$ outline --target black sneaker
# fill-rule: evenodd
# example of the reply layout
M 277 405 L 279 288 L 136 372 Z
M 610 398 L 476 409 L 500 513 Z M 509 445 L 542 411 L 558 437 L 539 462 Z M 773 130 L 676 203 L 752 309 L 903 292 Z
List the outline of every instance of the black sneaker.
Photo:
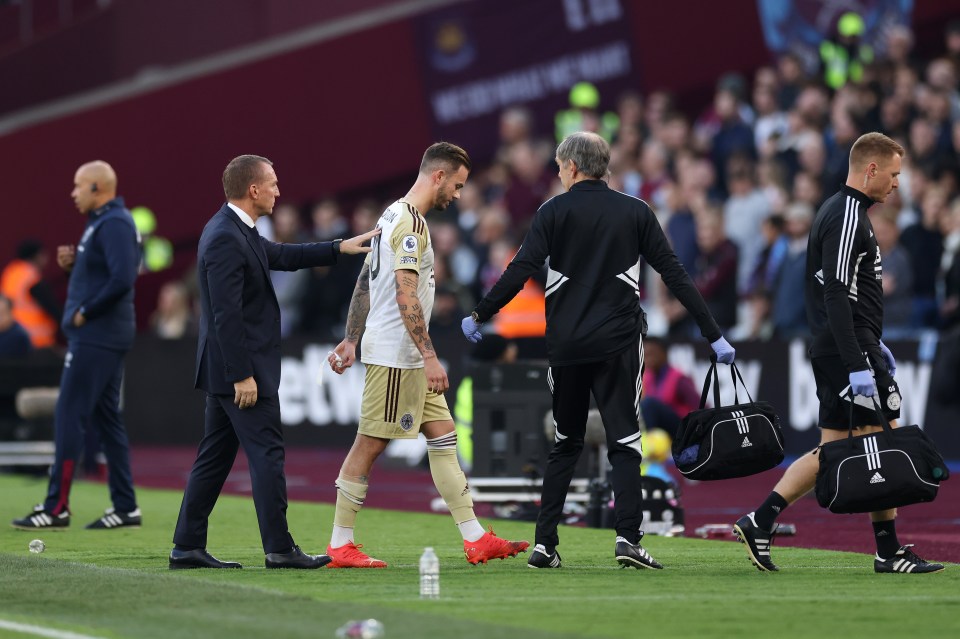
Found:
M 765 531 L 758 527 L 755 521 L 753 511 L 737 520 L 733 527 L 733 532 L 746 547 L 751 561 L 760 571 L 779 571 L 778 567 L 771 561 L 770 551 L 776 532 L 776 528 L 772 532 Z
M 114 508 L 110 508 L 105 511 L 105 515 L 99 519 L 87 525 L 85 529 L 109 529 L 125 527 L 132 528 L 140 528 L 142 521 L 140 508 L 126 514 L 116 512 Z
M 615 553 L 616 561 L 624 567 L 663 569 L 663 566 L 648 553 L 639 543 L 633 544 L 627 541 L 625 538 L 618 536 L 616 540 Z
M 57 516 L 52 513 L 45 510 L 42 504 L 38 504 L 34 508 L 32 512 L 22 519 L 13 520 L 11 524 L 14 528 L 22 530 L 53 529 L 63 529 L 69 526 L 70 520 L 70 515 L 69 511 L 65 510 Z
M 919 557 L 910 549 L 914 544 L 910 544 L 900 547 L 894 557 L 885 560 L 880 558 L 879 555 L 875 556 L 874 569 L 876 573 L 929 573 L 938 572 L 944 570 L 944 565 L 936 563 L 931 563 Z
M 558 552 L 548 553 L 543 544 L 537 544 L 528 560 L 528 568 L 561 568 L 561 558 Z

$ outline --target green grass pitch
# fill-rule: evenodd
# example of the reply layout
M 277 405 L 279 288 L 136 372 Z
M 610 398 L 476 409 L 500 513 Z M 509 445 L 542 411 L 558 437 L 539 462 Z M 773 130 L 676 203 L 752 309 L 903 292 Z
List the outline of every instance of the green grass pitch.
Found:
M 166 562 L 181 495 L 173 491 L 139 489 L 138 495 L 146 524 L 140 530 L 86 531 L 82 526 L 98 517 L 108 503 L 105 485 L 77 482 L 72 493 L 73 522 L 69 530 L 37 534 L 14 530 L 7 522 L 23 515 L 45 494 L 45 480 L 0 474 L 0 620 L 96 637 L 325 638 L 350 619 L 376 618 L 384 623 L 387 637 L 473 639 L 569 637 L 778 637 L 855 638 L 960 636 L 960 565 L 932 575 L 875 575 L 868 555 L 789 548 L 773 549 L 781 573 L 759 573 L 748 562 L 741 546 L 735 542 L 647 536 L 643 545 L 667 567 L 662 571 L 620 569 L 613 559 L 613 531 L 569 527 L 561 530 L 562 570 L 527 569 L 526 555 L 473 568 L 463 560 L 461 539 L 449 516 L 366 509 L 359 515 L 358 541 L 390 565 L 383 570 L 266 571 L 251 498 L 222 497 L 211 519 L 209 550 L 220 558 L 243 562 L 243 571 L 168 571 Z M 288 510 L 291 532 L 306 552 L 322 552 L 328 542 L 332 518 L 331 505 L 294 502 Z M 441 560 L 441 601 L 421 601 L 418 597 L 418 557 L 425 545 L 434 545 Z M 504 537 L 532 540 L 532 523 L 484 520 Z M 28 553 L 28 542 L 41 537 L 48 548 L 40 555 Z M 0 628 L 0 638 L 30 636 Z

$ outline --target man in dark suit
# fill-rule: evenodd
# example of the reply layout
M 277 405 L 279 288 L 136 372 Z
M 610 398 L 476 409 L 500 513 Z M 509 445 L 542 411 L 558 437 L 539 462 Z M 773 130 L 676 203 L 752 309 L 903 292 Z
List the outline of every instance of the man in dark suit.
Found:
M 198 246 L 198 274 L 201 308 L 195 387 L 207 392 L 204 433 L 184 494 L 169 561 L 170 568 L 240 568 L 240 563 L 219 561 L 206 551 L 208 520 L 241 445 L 249 460 L 253 494 L 267 568 L 320 568 L 331 560 L 328 556 L 303 554 L 288 531 L 286 515 L 287 503 L 283 443 L 278 396 L 280 377 L 280 311 L 268 270 L 293 270 L 335 264 L 338 254 L 357 254 L 371 251 L 361 244 L 380 232 L 375 230 L 348 240 L 302 244 L 277 244 L 261 238 L 254 223 L 260 216 L 271 214 L 279 193 L 277 176 L 269 159 L 244 154 L 230 161 L 223 174 L 223 184 L 227 202 L 206 225 Z

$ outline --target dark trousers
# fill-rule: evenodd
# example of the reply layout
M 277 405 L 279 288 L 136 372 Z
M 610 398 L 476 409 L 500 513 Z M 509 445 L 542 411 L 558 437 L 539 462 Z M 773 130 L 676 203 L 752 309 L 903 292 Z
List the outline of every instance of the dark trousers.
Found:
M 639 403 L 642 384 L 643 350 L 642 342 L 605 361 L 578 365 L 551 367 L 547 376 L 553 396 L 553 414 L 557 429 L 556 441 L 549 456 L 544 478 L 540 513 L 537 521 L 536 543 L 555 547 L 559 542 L 557 530 L 571 480 L 583 448 L 590 393 L 592 392 L 603 421 L 608 447 L 608 459 L 612 467 L 611 477 L 615 500 L 615 527 L 618 535 L 635 544 L 640 538 L 641 512 Z
M 264 553 L 285 552 L 295 545 L 287 527 L 287 494 L 284 470 L 284 450 L 278 397 L 260 397 L 253 407 L 241 410 L 233 403 L 233 396 L 206 395 L 204 434 L 186 486 L 174 537 L 174 544 L 205 548 L 207 544 L 208 520 L 236 458 L 241 444 L 248 458 L 254 503 L 257 514 Z
M 671 439 L 675 438 L 681 418 L 677 413 L 674 408 L 659 398 L 653 397 L 642 397 L 640 404 L 642 417 L 648 431 L 655 428 L 662 429 L 670 435 Z
M 120 413 L 120 390 L 125 352 L 112 350 L 84 344 L 70 344 L 64 365 L 55 413 L 55 461 L 52 468 L 48 491 L 44 506 L 46 510 L 58 514 L 69 508 L 69 494 L 76 467 L 84 451 L 86 429 L 96 429 L 108 466 L 108 483 L 112 504 L 117 511 L 127 513 L 137 509 L 129 456 L 129 443 Z

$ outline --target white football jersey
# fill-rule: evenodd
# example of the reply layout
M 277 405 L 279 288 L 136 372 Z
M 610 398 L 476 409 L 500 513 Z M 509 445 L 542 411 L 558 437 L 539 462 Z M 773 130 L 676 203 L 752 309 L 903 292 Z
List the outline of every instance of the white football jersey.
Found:
M 361 344 L 361 359 L 363 363 L 406 369 L 420 368 L 424 366 L 422 355 L 407 330 L 402 320 L 396 299 L 396 270 L 416 271 L 419 275 L 417 295 L 421 305 L 424 319 L 428 328 L 434 301 L 434 255 L 427 225 L 422 215 L 411 204 L 398 200 L 389 206 L 377 222 L 382 234 L 372 239 L 372 250 L 364 262 L 369 266 L 370 288 L 370 307 Z

